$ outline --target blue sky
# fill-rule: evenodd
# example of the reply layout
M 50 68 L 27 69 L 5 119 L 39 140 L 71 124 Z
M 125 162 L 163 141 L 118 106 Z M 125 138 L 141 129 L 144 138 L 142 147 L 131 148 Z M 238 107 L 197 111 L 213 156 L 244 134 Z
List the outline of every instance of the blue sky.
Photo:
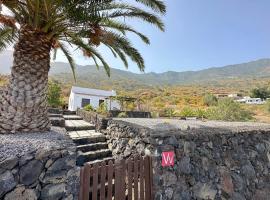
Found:
M 136 36 L 130 34 L 130 38 L 145 58 L 146 66 L 146 72 L 182 71 L 195 70 L 217 66 L 221 66 L 245 62 L 262 58 L 270 58 L 270 0 L 166 0 L 168 11 L 164 19 L 166 26 L 166 33 L 160 32 L 155 28 L 140 22 L 134 22 L 133 25 L 139 30 L 147 35 L 151 38 L 151 45 L 148 46 L 139 41 Z M 108 50 L 101 48 L 101 51 L 111 67 L 115 68 L 124 69 L 123 65 L 120 61 L 115 59 Z M 79 64 L 94 64 L 91 60 L 86 59 L 78 54 L 75 61 Z M 129 71 L 138 72 L 136 65 L 134 63 L 130 63 Z M 63 60 L 61 54 L 57 60 Z

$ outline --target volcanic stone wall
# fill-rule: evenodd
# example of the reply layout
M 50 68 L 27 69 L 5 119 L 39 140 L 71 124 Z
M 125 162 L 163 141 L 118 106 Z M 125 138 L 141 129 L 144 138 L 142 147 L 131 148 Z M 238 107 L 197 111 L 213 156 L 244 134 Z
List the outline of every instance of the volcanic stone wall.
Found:
M 69 200 L 78 199 L 79 175 L 79 169 L 76 165 L 76 149 L 71 140 L 68 139 L 62 129 L 57 129 L 59 130 L 45 133 L 29 133 L 5 135 L 0 135 L 0 199 L 7 200 L 35 200 L 39 199 L 54 200 L 62 199 Z
M 270 131 L 260 127 L 246 128 L 242 129 L 237 127 L 230 129 L 218 126 L 214 127 L 193 128 L 189 126 L 178 130 L 165 130 L 160 131 L 151 129 L 137 124 L 116 120 L 113 120 L 108 123 L 107 136 L 109 139 L 109 146 L 112 151 L 115 158 L 129 157 L 131 154 L 150 155 L 153 159 L 154 181 L 154 189 L 155 199 L 160 200 L 172 200 L 210 199 L 253 200 L 269 200 L 270 192 Z M 173 151 L 175 154 L 175 159 L 174 166 L 166 167 L 161 167 L 162 157 L 162 152 Z M 230 127 L 229 123 L 226 127 Z M 242 127 L 246 127 L 244 123 Z

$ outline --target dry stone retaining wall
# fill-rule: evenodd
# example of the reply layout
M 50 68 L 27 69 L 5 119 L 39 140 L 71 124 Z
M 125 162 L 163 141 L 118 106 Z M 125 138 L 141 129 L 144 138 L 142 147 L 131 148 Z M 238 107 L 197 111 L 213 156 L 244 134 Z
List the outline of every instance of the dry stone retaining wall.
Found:
M 107 134 L 109 141 L 109 146 L 113 152 L 114 158 L 127 157 L 134 153 L 145 155 L 150 155 L 153 157 L 154 179 L 154 187 L 155 199 L 160 200 L 180 200 L 205 199 L 258 200 L 269 200 L 270 192 L 270 131 L 259 130 L 229 130 L 222 128 L 203 128 L 191 129 L 188 127 L 184 130 L 164 130 L 161 132 L 142 126 L 116 120 L 113 120 L 108 123 Z M 175 165 L 172 167 L 161 167 L 161 153 L 165 151 L 175 151 Z
M 76 148 L 71 141 L 57 130 L 55 131 L 44 133 L 30 133 L 6 135 L 0 135 L 0 199 L 7 200 L 35 200 L 39 199 L 54 200 L 60 199 L 71 200 L 78 198 L 79 174 L 79 169 L 76 165 Z

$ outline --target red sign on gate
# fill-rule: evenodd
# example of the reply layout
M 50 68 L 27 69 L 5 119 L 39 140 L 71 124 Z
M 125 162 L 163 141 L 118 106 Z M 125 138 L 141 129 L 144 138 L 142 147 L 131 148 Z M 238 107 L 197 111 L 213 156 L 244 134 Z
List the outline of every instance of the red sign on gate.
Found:
M 174 155 L 175 155 L 173 151 L 169 152 L 162 152 L 162 165 L 163 167 L 170 166 L 174 166 Z

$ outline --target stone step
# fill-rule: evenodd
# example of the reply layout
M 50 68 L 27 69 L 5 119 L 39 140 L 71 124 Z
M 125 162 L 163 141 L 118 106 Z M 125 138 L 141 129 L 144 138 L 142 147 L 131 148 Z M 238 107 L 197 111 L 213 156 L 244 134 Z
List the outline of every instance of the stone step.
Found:
M 104 149 L 108 148 L 108 144 L 105 142 L 98 142 L 100 143 L 96 143 L 81 145 L 77 146 L 77 151 L 86 152 L 99 150 L 97 149 Z
M 106 157 L 102 159 L 99 159 L 92 161 L 87 162 L 87 164 L 92 164 L 100 162 L 105 161 L 108 163 L 110 160 L 114 160 L 114 158 L 110 156 L 111 157 Z
M 65 120 L 83 120 L 83 118 L 79 116 L 75 115 L 65 115 L 63 116 Z
M 97 160 L 103 159 L 107 157 L 111 157 L 112 156 L 112 152 L 108 149 L 102 149 L 100 150 L 88 152 L 83 152 L 79 151 L 77 157 L 77 165 L 82 166 L 84 163 Z
M 66 133 L 72 138 L 70 139 L 75 139 L 87 137 L 103 136 L 103 134 L 99 132 L 97 132 L 94 130 L 83 130 L 79 131 L 70 131 Z
M 61 114 L 53 114 L 49 113 L 48 116 L 51 117 L 58 117 L 63 118 L 63 115 Z
M 76 115 L 76 111 L 72 111 L 67 110 L 63 111 L 63 115 Z
M 65 123 L 65 127 L 67 131 L 72 131 L 87 130 L 94 130 L 95 128 L 95 126 L 94 125 L 84 121 L 85 120 L 66 120 Z
M 106 137 L 102 135 L 98 136 L 88 137 L 84 137 L 73 139 L 73 142 L 78 145 L 84 145 L 93 143 L 106 142 Z

